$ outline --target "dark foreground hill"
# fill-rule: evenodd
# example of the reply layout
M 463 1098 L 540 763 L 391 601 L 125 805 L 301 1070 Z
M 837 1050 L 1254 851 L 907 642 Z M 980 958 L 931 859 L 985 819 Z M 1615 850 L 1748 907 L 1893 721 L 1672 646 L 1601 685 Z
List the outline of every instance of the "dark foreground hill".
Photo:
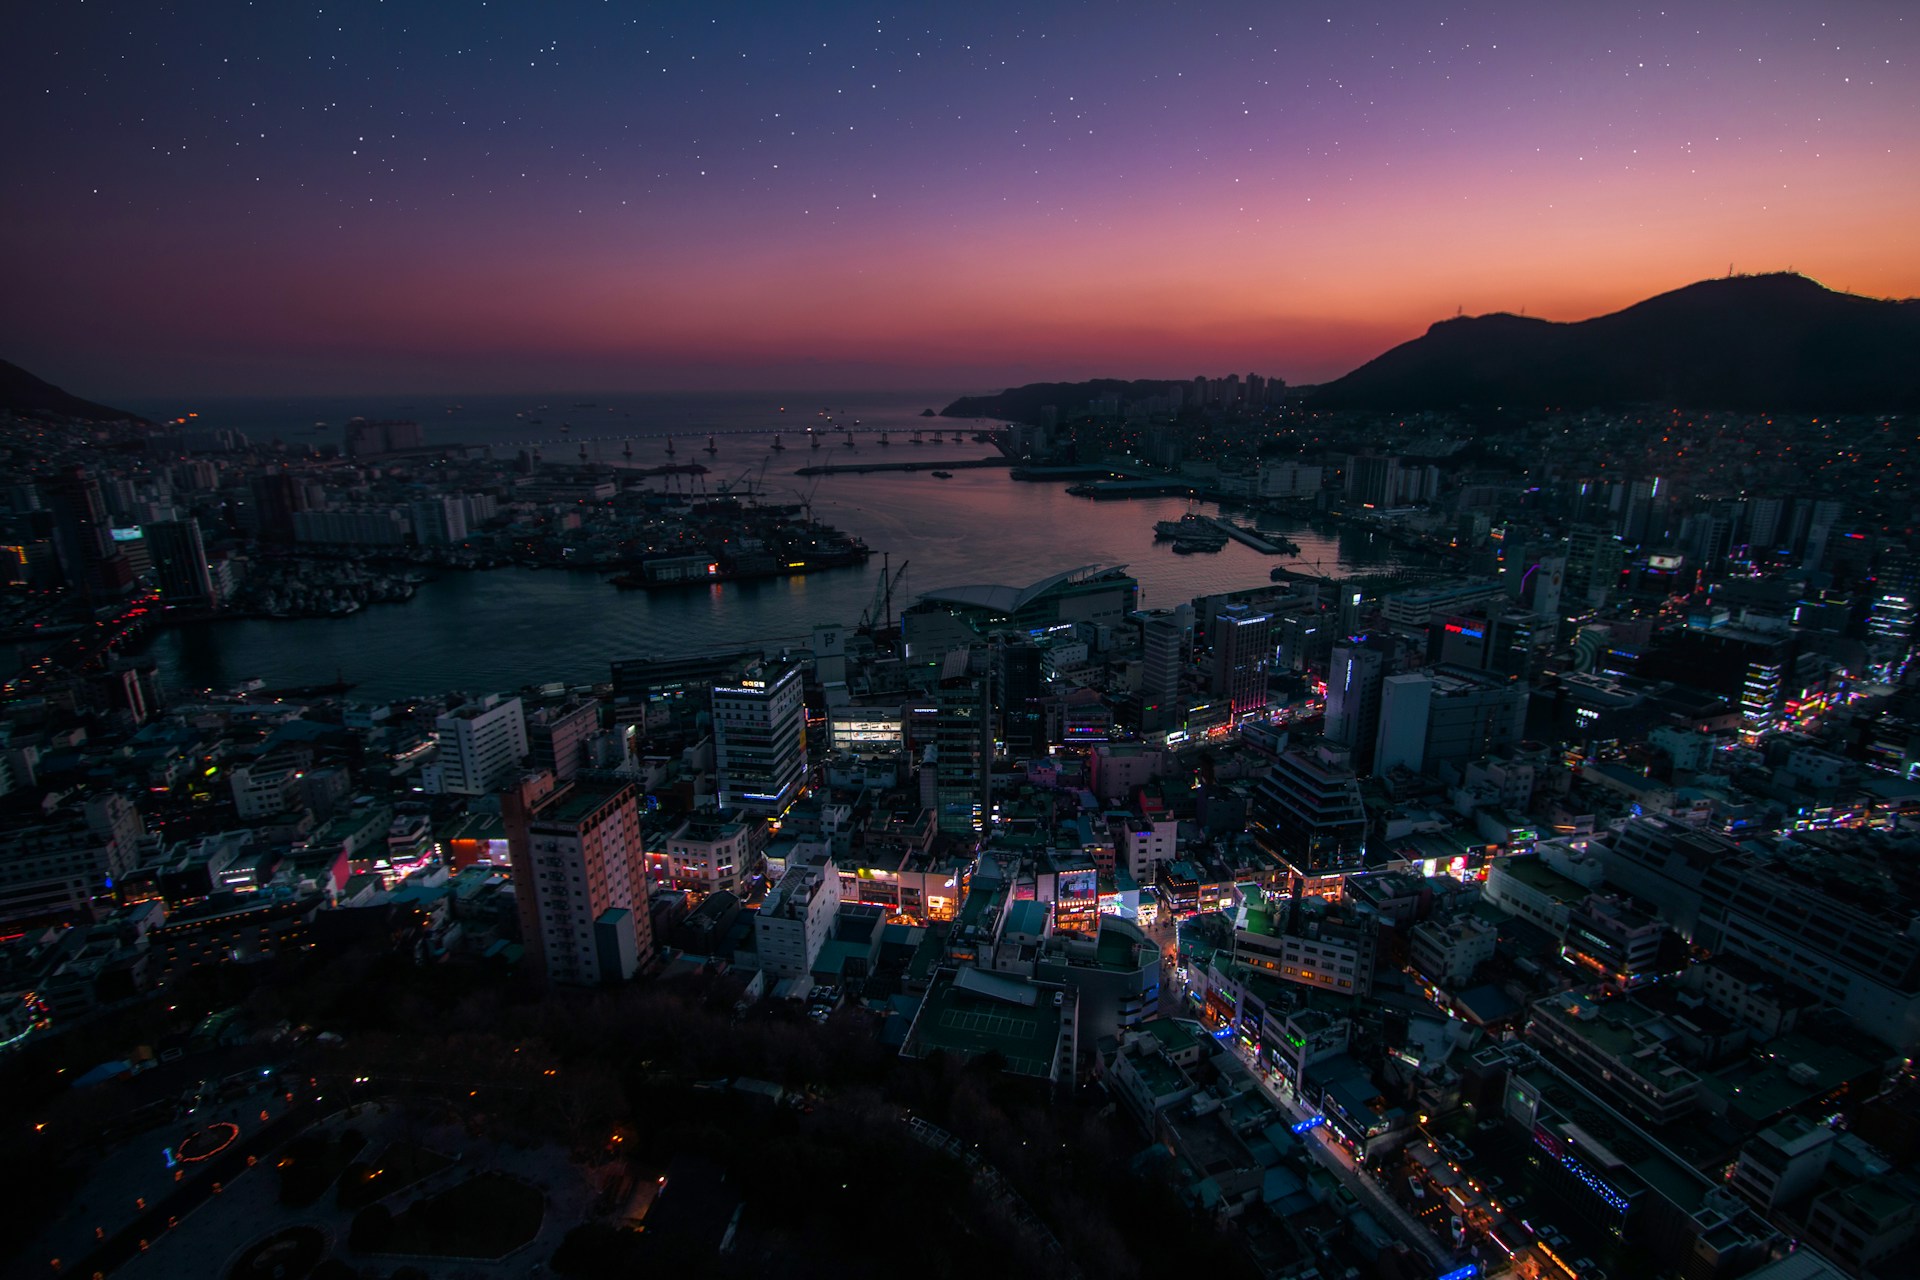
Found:
M 1884 301 L 1831 291 L 1797 274 L 1773 274 L 1702 282 L 1660 295 L 1613 314 L 1571 324 L 1503 314 L 1450 319 L 1310 394 L 1313 407 L 1401 410 L 1482 406 L 1574 408 L 1648 402 L 1694 408 L 1824 412 L 1920 411 L 1920 301 Z
M 115 421 L 146 421 L 137 414 L 77 398 L 9 362 L 0 361 L 0 412 L 9 412 L 24 417 L 76 419 L 102 422 Z

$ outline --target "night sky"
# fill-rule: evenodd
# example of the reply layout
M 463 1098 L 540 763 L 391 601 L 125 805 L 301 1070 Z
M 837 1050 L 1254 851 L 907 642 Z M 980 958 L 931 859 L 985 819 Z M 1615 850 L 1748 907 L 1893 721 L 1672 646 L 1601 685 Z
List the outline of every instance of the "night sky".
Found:
M 957 4 L 899 9 L 846 4 L 410 3 L 21 2 L 10 7 L 0 99 L 0 354 L 86 395 L 465 390 L 960 386 L 1091 376 L 1182 376 L 1256 370 L 1303 382 L 1335 375 L 1461 308 L 1579 319 L 1706 276 L 1789 268 L 1862 294 L 1920 295 L 1920 7 L 1903 0 L 1863 3 L 1483 3 Z

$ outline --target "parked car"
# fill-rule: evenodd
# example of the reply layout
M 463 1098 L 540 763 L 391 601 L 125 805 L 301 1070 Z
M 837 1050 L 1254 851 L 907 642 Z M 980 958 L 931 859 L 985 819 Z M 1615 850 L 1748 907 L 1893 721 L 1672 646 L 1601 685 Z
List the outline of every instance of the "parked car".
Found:
M 1417 1177 L 1409 1175 L 1407 1179 L 1407 1184 L 1410 1192 L 1415 1199 L 1425 1199 L 1425 1189 Z

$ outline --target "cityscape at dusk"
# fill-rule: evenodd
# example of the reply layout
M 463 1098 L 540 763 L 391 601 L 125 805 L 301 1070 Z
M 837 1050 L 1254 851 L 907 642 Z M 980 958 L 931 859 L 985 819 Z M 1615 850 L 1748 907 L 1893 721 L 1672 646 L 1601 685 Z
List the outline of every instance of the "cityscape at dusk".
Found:
M 827 1280 L 1911 1280 L 1920 1224 L 1920 122 L 1916 18 L 1897 2 L 976 4 L 897 13 L 842 4 L 42 2 L 9 16 L 0 228 L 0 1158 L 0 1275 L 112 1280 Z
M 1704 277 L 1790 269 L 1869 297 L 1920 294 L 1920 107 L 1915 90 L 1920 21 L 1900 4 L 1693 3 L 1668 6 L 1463 4 L 968 5 L 932 15 L 847 5 L 658 6 L 455 4 L 32 4 L 14 22 L 15 71 L 0 90 L 11 142 L 0 202 L 11 245 L 0 344 L 17 364 L 105 396 L 1000 385 L 1050 378 L 1182 375 L 1190 367 L 1260 367 L 1298 383 L 1331 378 L 1461 308 L 1580 320 Z

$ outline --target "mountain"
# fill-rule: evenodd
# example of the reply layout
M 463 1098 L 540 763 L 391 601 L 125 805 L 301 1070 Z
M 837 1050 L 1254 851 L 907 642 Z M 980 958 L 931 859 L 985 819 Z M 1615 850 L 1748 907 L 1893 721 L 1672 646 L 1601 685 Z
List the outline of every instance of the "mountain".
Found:
M 1503 314 L 1449 319 L 1310 394 L 1313 408 L 1441 409 L 1459 406 L 1580 407 L 1647 402 L 1694 408 L 1799 411 L 1904 411 L 1920 409 L 1920 301 L 1885 301 L 1832 291 L 1799 275 L 1782 273 L 1699 282 L 1617 312 L 1572 324 Z
M 13 364 L 0 359 L 0 412 L 8 412 L 25 417 L 46 417 L 80 419 L 96 421 L 125 421 L 146 422 L 139 415 L 80 399 Z

